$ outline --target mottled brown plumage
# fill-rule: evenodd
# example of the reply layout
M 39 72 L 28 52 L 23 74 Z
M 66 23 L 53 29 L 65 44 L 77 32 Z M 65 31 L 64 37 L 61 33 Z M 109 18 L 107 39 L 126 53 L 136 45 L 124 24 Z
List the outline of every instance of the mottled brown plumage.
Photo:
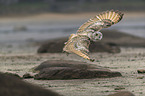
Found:
M 88 56 L 90 40 L 94 41 L 99 40 L 103 39 L 102 38 L 102 34 L 103 33 L 99 32 L 102 28 L 107 28 L 117 23 L 122 19 L 123 15 L 120 11 L 116 11 L 110 10 L 112 11 L 107 11 L 95 16 L 96 17 L 94 17 L 90 19 L 79 28 L 76 34 L 71 34 L 71 35 L 68 40 L 65 44 L 64 49 L 63 47 L 63 51 L 70 53 L 74 53 L 88 60 L 93 61 L 94 61 L 92 58 L 91 60 L 89 56 Z

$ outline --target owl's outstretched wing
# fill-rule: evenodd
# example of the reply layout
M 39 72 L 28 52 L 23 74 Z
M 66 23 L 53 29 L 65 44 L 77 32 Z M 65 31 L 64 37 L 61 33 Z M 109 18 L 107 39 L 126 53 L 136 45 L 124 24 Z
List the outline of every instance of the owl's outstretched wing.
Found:
M 88 55 L 90 42 L 88 37 L 74 34 L 70 34 L 72 35 L 70 36 L 68 41 L 66 42 L 64 47 L 63 50 L 64 51 L 70 53 L 74 53 L 88 60 L 93 61 L 95 60 L 91 59 L 90 58 Z
M 91 26 L 96 24 L 95 28 L 96 26 L 96 31 L 100 31 L 102 28 L 106 28 L 111 26 L 112 25 L 117 23 L 122 19 L 123 15 L 120 11 L 116 11 L 110 10 L 112 11 L 107 11 L 95 16 L 96 17 L 94 17 L 90 19 L 85 23 L 81 26 L 80 27 L 77 32 L 77 34 L 84 32 L 88 29 L 91 29 Z M 98 27 L 100 28 L 97 28 Z

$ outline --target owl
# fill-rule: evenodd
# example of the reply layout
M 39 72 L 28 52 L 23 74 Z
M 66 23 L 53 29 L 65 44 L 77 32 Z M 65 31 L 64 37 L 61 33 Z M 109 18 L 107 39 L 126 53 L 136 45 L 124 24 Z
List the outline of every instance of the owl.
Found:
M 84 58 L 85 59 L 89 60 L 93 62 L 94 60 L 95 59 L 91 59 L 88 54 L 89 52 L 89 46 L 91 41 L 94 41 L 101 40 L 103 36 L 101 32 L 99 31 L 103 28 L 107 28 L 113 25 L 114 24 L 118 23 L 123 17 L 123 13 L 119 12 L 121 11 L 116 11 L 110 10 L 112 11 L 107 11 L 97 15 L 94 17 L 88 20 L 87 22 L 80 26 L 80 28 L 78 29 L 76 34 L 71 34 L 67 42 L 65 42 L 65 47 L 64 45 L 63 51 L 67 53 L 73 53 L 79 55 L 79 56 Z

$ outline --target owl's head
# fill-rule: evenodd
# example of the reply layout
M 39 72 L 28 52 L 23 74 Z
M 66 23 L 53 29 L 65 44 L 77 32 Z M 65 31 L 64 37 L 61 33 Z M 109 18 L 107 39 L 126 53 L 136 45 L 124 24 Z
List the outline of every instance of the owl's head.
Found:
M 101 40 L 103 36 L 101 32 L 96 31 L 96 32 L 91 33 L 90 32 L 89 37 L 92 41 Z
M 97 40 L 101 40 L 103 36 L 101 32 L 95 32 L 93 33 L 94 35 L 94 39 Z

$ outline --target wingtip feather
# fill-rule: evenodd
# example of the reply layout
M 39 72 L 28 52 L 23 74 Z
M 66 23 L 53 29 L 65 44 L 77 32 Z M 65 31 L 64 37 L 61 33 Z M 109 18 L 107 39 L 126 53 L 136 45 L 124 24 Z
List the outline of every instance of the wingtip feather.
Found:
M 110 10 L 109 12 L 108 10 L 105 12 L 100 13 L 102 14 L 97 15 L 101 20 L 106 19 L 108 19 L 112 21 L 113 23 L 111 24 L 119 22 L 122 18 L 124 14 L 120 11 L 119 10 L 113 11 L 115 10 Z

